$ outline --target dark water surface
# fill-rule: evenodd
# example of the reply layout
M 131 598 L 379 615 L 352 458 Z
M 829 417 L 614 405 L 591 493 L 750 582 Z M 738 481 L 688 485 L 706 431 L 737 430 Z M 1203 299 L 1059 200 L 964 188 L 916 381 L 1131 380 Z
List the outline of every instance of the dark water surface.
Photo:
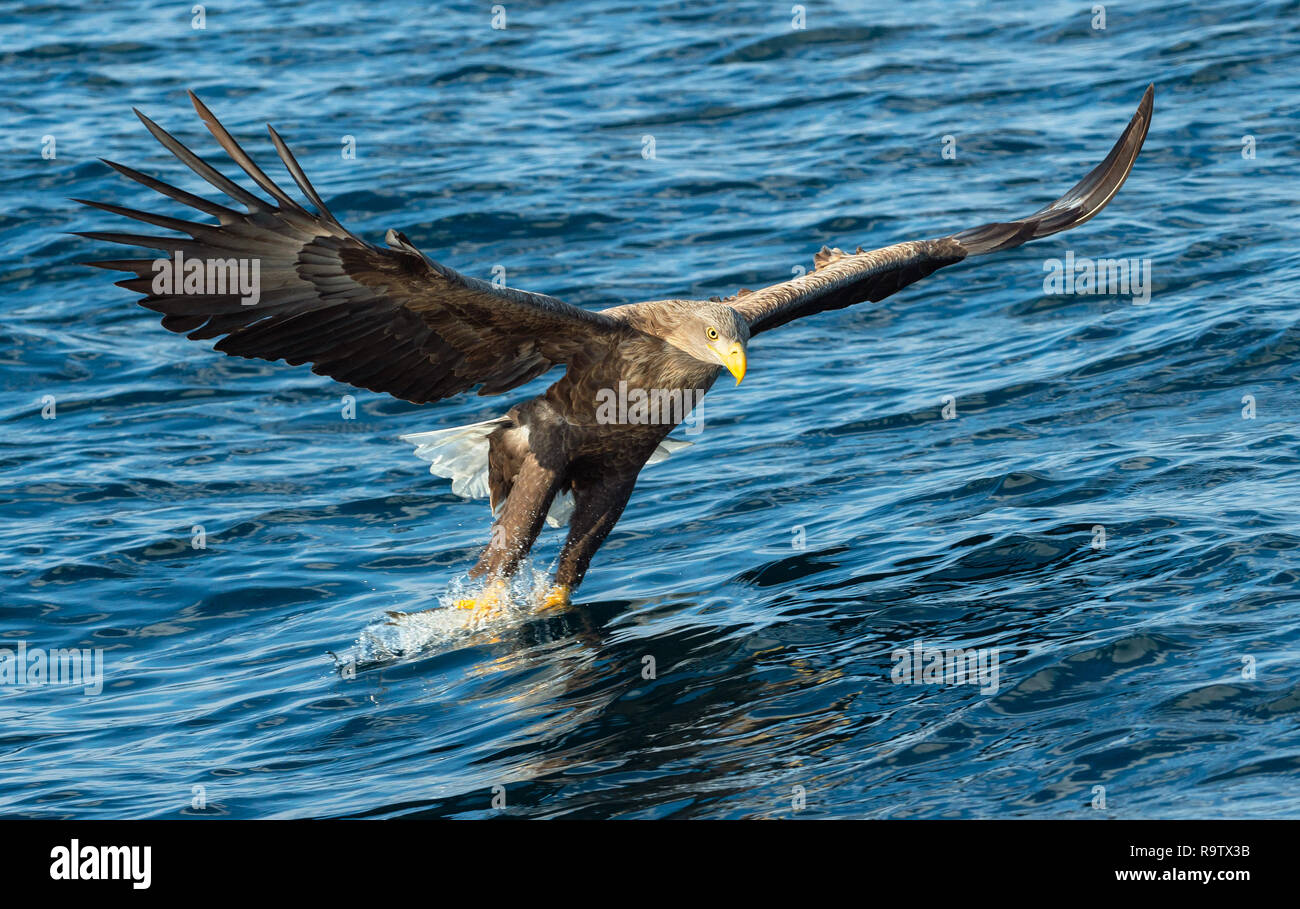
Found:
M 806 29 L 791 28 L 790 3 L 507 3 L 507 29 L 492 29 L 488 3 L 266 3 L 210 8 L 196 31 L 186 3 L 0 5 L 4 163 L 0 176 L 0 627 L 8 647 L 104 649 L 103 693 L 64 686 L 0 686 L 0 814 L 51 817 L 492 815 L 493 787 L 504 787 L 507 812 L 525 816 L 786 817 L 801 786 L 808 817 L 1300 816 L 1300 476 L 1298 472 L 1300 2 L 1109 4 L 1105 30 L 1091 28 L 1091 3 L 1051 2 L 1008 8 L 936 1 L 904 4 L 808 4 Z M 823 244 L 879 246 L 1027 213 L 1055 197 L 1104 155 L 1150 81 L 1157 84 L 1155 124 L 1133 175 L 1109 209 L 1082 229 L 936 275 L 884 303 L 800 321 L 754 342 L 745 384 L 718 383 L 693 447 L 648 470 L 570 612 L 451 635 L 432 627 L 419 652 L 342 677 L 333 666 L 387 610 L 436 607 L 487 538 L 487 507 L 461 501 L 395 437 L 490 418 L 523 397 L 465 397 L 422 409 L 283 365 L 227 358 L 162 330 L 111 278 L 75 263 L 120 254 L 61 232 L 123 228 L 113 217 L 76 208 L 73 195 L 175 211 L 97 162 L 103 155 L 198 189 L 129 113 L 134 104 L 216 161 L 216 149 L 183 97 L 193 87 L 276 178 L 262 124 L 274 122 L 341 220 L 374 242 L 392 227 L 452 267 L 596 308 L 653 297 L 721 295 L 787 278 Z M 1066 255 L 1150 259 L 1151 299 L 1044 294 L 1044 261 Z M 891 652 L 917 644 L 999 653 L 999 686 L 893 684 Z M 560 532 L 548 531 L 535 556 L 540 571 L 554 559 Z

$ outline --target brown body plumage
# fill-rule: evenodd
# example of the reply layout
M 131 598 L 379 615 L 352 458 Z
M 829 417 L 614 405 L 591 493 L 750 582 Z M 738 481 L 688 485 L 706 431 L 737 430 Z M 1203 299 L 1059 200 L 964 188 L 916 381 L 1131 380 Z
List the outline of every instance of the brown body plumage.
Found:
M 254 258 L 260 265 L 261 295 L 251 307 L 234 292 L 158 290 L 153 258 L 90 263 L 135 275 L 118 284 L 144 294 L 141 304 L 164 315 L 163 326 L 196 339 L 221 338 L 215 349 L 234 355 L 312 364 L 315 372 L 416 403 L 432 402 L 478 387 L 480 395 L 506 392 L 562 364 L 567 371 L 540 396 L 517 405 L 485 428 L 487 487 L 495 518 L 492 539 L 471 573 L 497 582 L 510 576 L 528 552 L 557 496 L 572 496 L 569 533 L 558 564 L 552 602 L 563 601 L 582 580 L 592 557 L 619 518 L 641 470 L 684 414 L 649 422 L 606 419 L 601 412 L 601 398 L 622 385 L 698 401 L 725 368 L 742 379 L 750 336 L 806 315 L 883 298 L 944 266 L 1077 226 L 1095 215 L 1119 191 L 1142 146 L 1151 118 L 1153 89 L 1148 87 L 1136 114 L 1105 160 L 1063 197 L 1025 219 L 992 223 L 934 240 L 915 241 L 849 254 L 825 248 L 814 257 L 815 270 L 790 281 L 712 301 L 653 301 L 590 312 L 544 295 L 494 286 L 430 261 L 400 233 L 388 231 L 388 250 L 366 243 L 345 229 L 324 204 L 279 136 L 271 129 L 272 144 L 315 212 L 297 203 L 259 168 L 196 97 L 190 98 L 216 140 L 273 203 L 231 181 L 137 111 L 151 133 L 186 165 L 247 210 L 241 212 L 188 193 L 121 165 L 105 162 L 128 177 L 218 220 L 217 224 L 191 222 L 96 202 L 84 203 L 189 236 L 162 237 L 115 233 L 83 233 L 90 238 L 150 248 L 204 262 Z

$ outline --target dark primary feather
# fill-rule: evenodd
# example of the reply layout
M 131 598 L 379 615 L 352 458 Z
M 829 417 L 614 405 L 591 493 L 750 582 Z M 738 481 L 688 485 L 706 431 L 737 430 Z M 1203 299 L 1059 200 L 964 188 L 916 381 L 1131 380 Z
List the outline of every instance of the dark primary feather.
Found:
M 188 193 L 123 165 L 105 162 L 123 175 L 217 220 L 217 224 L 189 221 L 93 201 L 76 201 L 189 237 L 86 231 L 85 237 L 199 259 L 258 259 L 262 293 L 256 305 L 242 305 L 239 294 L 152 294 L 155 259 L 119 259 L 86 264 L 135 274 L 117 284 L 145 295 L 140 304 L 163 315 L 163 327 L 196 339 L 221 338 L 215 348 L 230 355 L 313 364 L 313 371 L 361 387 L 419 403 L 439 400 L 480 385 L 480 394 L 496 394 L 518 386 L 556 365 L 598 359 L 628 331 L 617 321 L 546 296 L 492 285 L 429 260 L 399 233 L 388 231 L 389 250 L 363 242 L 340 224 L 326 206 L 281 138 L 268 126 L 278 156 L 316 212 L 301 206 L 256 165 L 197 97 L 189 93 L 196 110 L 222 148 L 274 202 L 263 199 L 225 176 L 141 113 L 136 113 L 159 142 L 193 171 L 247 210 L 243 212 Z
M 1152 117 L 1154 86 L 1149 86 L 1128 126 L 1103 162 L 1060 198 L 1024 219 L 991 223 L 933 240 L 907 242 L 867 252 L 845 254 L 841 250 L 823 248 L 815 258 L 816 271 L 757 291 L 745 291 L 725 300 L 749 322 L 751 335 L 774 328 L 798 318 L 867 301 L 876 302 L 943 267 L 973 255 L 980 255 L 1018 246 L 1026 242 L 1078 226 L 1095 216 L 1112 198 L 1125 181 L 1143 145 Z

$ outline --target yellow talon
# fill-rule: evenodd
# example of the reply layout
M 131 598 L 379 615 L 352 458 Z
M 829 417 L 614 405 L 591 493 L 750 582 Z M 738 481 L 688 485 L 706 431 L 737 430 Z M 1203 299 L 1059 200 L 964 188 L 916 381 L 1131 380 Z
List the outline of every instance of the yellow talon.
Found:
M 540 607 L 545 610 L 554 609 L 561 609 L 570 605 L 570 591 L 569 587 L 562 585 L 551 586 Z
M 454 604 L 457 609 L 473 610 L 483 613 L 490 613 L 495 611 L 508 601 L 509 588 L 505 581 L 498 579 L 489 582 L 476 598 L 457 599 Z

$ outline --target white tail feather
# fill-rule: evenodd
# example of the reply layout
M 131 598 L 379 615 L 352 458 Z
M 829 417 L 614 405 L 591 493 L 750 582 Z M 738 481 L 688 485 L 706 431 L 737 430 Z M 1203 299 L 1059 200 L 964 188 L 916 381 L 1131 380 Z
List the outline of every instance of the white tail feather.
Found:
M 575 508 L 575 504 L 572 492 L 564 491 L 556 494 L 548 511 L 546 521 L 552 527 L 560 527 L 567 523 Z
M 486 498 L 489 494 L 488 477 L 489 435 L 507 420 L 502 417 L 482 422 L 443 430 L 402 435 L 399 439 L 414 445 L 416 457 L 429 462 L 431 474 L 451 480 L 453 492 L 467 499 Z M 555 496 L 546 518 L 551 527 L 558 527 L 566 524 L 575 508 L 572 493 L 565 491 Z M 664 438 L 647 462 L 647 466 L 661 462 L 672 454 L 693 444 L 685 440 Z
M 688 440 L 676 439 L 666 437 L 659 444 L 646 463 L 647 466 L 659 463 L 665 460 L 671 455 L 694 444 Z
M 505 417 L 443 430 L 403 435 L 400 439 L 414 445 L 416 458 L 430 462 L 430 473 L 452 480 L 452 492 L 466 498 L 483 498 L 489 495 L 488 474 L 489 434 L 505 421 Z

